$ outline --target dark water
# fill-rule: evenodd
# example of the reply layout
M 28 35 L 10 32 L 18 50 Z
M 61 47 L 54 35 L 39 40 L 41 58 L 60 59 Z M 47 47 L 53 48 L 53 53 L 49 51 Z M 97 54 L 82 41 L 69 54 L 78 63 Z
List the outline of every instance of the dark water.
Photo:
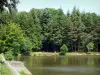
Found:
M 27 56 L 23 56 L 17 59 L 23 61 L 25 65 L 30 71 L 30 73 L 31 71 L 33 75 L 100 75 L 100 56 L 70 56 L 62 57 L 64 56 L 50 57 L 45 57 L 47 56 L 43 57 L 35 57 Z

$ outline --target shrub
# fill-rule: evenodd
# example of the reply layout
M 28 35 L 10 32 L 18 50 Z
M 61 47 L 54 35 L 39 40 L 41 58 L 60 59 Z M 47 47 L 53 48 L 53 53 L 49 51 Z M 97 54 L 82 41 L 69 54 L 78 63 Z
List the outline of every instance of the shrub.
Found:
M 60 49 L 60 55 L 65 55 L 66 53 L 67 51 L 68 53 L 68 47 L 64 44 L 63 44 Z
M 88 51 L 88 52 L 92 51 L 94 47 L 94 43 L 93 42 L 89 42 L 91 43 L 88 43 L 86 47 L 87 47 Z
M 11 50 L 9 52 L 8 50 L 5 54 L 5 58 L 6 60 L 10 60 L 10 61 L 14 59 L 14 57 Z

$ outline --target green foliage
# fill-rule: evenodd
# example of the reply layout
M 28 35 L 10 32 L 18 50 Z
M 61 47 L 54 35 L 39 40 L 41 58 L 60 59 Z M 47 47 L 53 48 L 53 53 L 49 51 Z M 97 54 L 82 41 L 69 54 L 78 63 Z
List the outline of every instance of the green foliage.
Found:
M 66 22 L 67 17 L 65 16 L 62 10 L 63 9 L 59 9 L 58 8 L 57 13 L 53 18 L 52 17 L 53 21 L 51 21 L 51 31 L 50 36 L 52 37 L 49 39 L 53 41 L 53 43 L 61 45 L 62 43 L 63 37 L 64 39 L 64 32 L 66 27 L 67 29 L 67 20 Z
M 5 59 L 3 56 L 3 54 L 0 54 L 0 63 L 4 63 Z
M 25 36 L 27 36 L 31 42 L 32 44 L 32 49 L 40 50 L 38 49 L 40 49 L 42 45 L 41 46 L 42 43 L 40 34 L 41 30 L 40 24 L 38 16 L 39 16 L 35 10 L 36 9 L 32 9 L 29 13 L 25 12 L 21 12 L 17 14 L 16 13 L 16 17 L 14 21 L 19 24 L 20 24 L 21 29 L 25 32 Z
M 11 1 L 5 0 L 0 0 L 0 11 L 4 11 L 5 9 L 5 7 L 9 9 L 9 11 L 16 9 L 16 5 L 18 4 L 19 0 L 9 0 Z
M 20 75 L 28 75 L 22 71 L 21 70 Z
M 23 54 L 27 53 L 28 52 L 29 54 L 32 49 L 32 44 L 30 40 L 28 39 L 30 38 L 25 38 L 25 40 L 24 38 L 20 44 L 20 53 Z
M 60 55 L 65 55 L 66 53 L 67 51 L 68 53 L 68 47 L 64 44 L 63 44 L 60 49 Z
M 13 23 L 12 23 L 8 24 L 9 25 L 5 28 L 1 28 L 4 30 L 4 33 L 1 33 L 0 43 L 1 51 L 2 52 L 12 51 L 13 53 L 13 55 L 17 55 L 22 51 L 20 50 L 25 50 L 23 51 L 24 53 L 26 49 L 27 50 L 30 50 L 32 45 L 31 46 L 31 42 L 29 42 L 29 38 L 28 40 L 24 35 L 24 33 L 18 25 Z
M 86 46 L 89 41 L 93 41 L 95 45 L 95 49 L 96 49 L 98 45 L 96 44 L 100 42 L 100 16 L 94 13 L 87 13 L 83 12 L 81 13 L 75 6 L 72 11 L 73 12 L 68 11 L 66 16 L 61 8 L 57 9 L 50 8 L 40 9 L 36 9 L 34 8 L 29 11 L 30 12 L 17 12 L 16 15 L 11 16 L 10 13 L 9 14 L 6 10 L 4 13 L 0 13 L 0 19 L 5 22 L 7 22 L 3 24 L 0 20 L 0 53 L 5 52 L 3 53 L 10 51 L 10 49 L 13 53 L 13 55 L 17 55 L 20 53 L 25 53 L 30 52 L 30 50 L 34 51 L 38 51 L 42 49 L 50 50 L 51 49 L 55 49 L 51 51 L 59 51 L 59 47 L 63 44 L 67 44 L 69 48 L 70 51 L 76 51 L 80 50 L 82 51 L 86 51 Z M 13 14 L 15 14 L 14 11 Z M 98 48 L 97 50 L 99 51 Z M 8 24 L 9 23 L 11 24 Z
M 13 75 L 13 74 L 8 68 L 5 64 L 1 64 L 0 67 L 0 75 Z
M 94 48 L 94 44 L 95 43 L 92 42 L 88 43 L 86 47 L 87 47 L 88 51 L 89 52 L 93 50 Z
M 6 61 L 7 60 L 11 60 L 10 61 L 14 59 L 13 53 L 10 49 L 10 51 L 7 51 L 4 56 L 5 56 Z

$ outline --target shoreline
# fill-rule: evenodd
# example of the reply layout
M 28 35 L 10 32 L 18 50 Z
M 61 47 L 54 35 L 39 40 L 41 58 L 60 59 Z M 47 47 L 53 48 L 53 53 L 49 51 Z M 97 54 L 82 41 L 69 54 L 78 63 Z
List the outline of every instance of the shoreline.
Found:
M 32 52 L 31 51 L 30 56 L 60 56 L 58 52 Z M 64 55 L 66 56 L 70 56 L 79 55 L 77 56 L 84 55 L 100 55 L 100 52 L 86 52 L 88 53 L 82 52 L 69 52 Z
M 73 52 L 65 54 L 68 55 L 100 55 L 100 52 L 86 52 L 88 53 L 84 52 Z

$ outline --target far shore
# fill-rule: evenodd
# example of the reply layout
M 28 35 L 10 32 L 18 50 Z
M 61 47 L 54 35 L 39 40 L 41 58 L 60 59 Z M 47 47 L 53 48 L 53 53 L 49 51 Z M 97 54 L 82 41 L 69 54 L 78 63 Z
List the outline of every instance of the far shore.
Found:
M 65 55 L 100 55 L 100 52 L 70 52 L 72 53 L 68 53 Z
M 34 56 L 60 56 L 58 52 L 31 52 L 31 54 L 29 55 Z M 100 55 L 100 52 L 68 52 L 68 54 L 67 52 L 65 56 L 74 55 L 80 55 L 78 56 L 83 55 Z

